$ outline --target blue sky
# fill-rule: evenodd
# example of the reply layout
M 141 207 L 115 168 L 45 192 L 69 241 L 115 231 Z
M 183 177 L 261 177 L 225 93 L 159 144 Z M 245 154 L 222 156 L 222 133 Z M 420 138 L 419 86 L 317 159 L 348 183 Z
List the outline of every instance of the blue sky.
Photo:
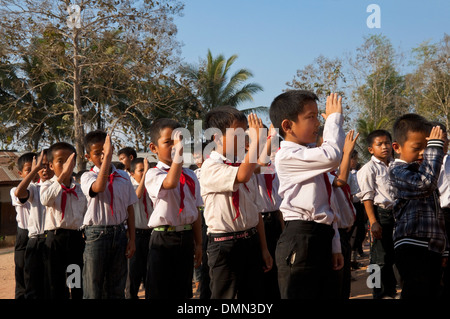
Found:
M 352 54 L 364 41 L 364 36 L 381 33 L 389 38 L 396 49 L 408 54 L 412 48 L 427 40 L 434 42 L 441 40 L 445 33 L 450 34 L 450 0 L 409 1 L 401 0 L 317 0 L 313 1 L 295 0 L 185 0 L 184 17 L 177 17 L 175 21 L 178 27 L 178 38 L 183 44 L 181 57 L 188 63 L 198 63 L 199 59 L 206 57 L 207 50 L 211 48 L 213 55 L 224 54 L 228 59 L 233 53 L 239 56 L 234 65 L 236 69 L 244 67 L 252 71 L 254 76 L 251 81 L 263 85 L 264 91 L 254 95 L 254 102 L 248 102 L 240 106 L 241 109 L 259 106 L 269 106 L 274 97 L 287 88 L 286 83 L 293 79 L 297 70 L 313 62 L 316 57 L 323 55 L 329 58 L 340 57 L 348 53 Z M 381 29 L 369 29 L 365 22 L 371 13 L 366 11 L 369 4 L 377 4 L 381 10 Z

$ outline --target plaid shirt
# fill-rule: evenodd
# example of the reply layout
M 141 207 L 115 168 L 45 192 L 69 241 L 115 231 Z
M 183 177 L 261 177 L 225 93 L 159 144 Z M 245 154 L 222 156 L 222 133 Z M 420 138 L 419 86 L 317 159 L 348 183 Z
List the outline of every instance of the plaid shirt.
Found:
M 438 180 L 443 159 L 443 141 L 439 140 L 430 140 L 423 154 L 423 162 L 420 164 L 416 162 L 411 163 L 407 163 L 398 159 L 391 163 L 389 172 L 390 178 L 390 182 L 393 188 L 395 203 L 393 209 L 394 216 L 396 221 L 393 237 L 394 241 L 394 246 L 397 247 L 402 244 L 410 244 L 428 247 L 429 250 L 444 254 L 448 254 L 448 243 L 446 234 L 443 215 L 439 203 Z

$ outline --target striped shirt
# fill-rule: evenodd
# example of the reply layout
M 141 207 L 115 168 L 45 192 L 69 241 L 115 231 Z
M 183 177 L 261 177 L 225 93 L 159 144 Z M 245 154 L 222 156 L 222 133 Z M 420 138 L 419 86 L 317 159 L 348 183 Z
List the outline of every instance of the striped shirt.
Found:
M 389 166 L 390 182 L 393 188 L 395 202 L 394 204 L 393 211 L 396 224 L 393 236 L 395 248 L 401 245 L 406 244 L 427 247 L 432 251 L 444 254 L 448 254 L 448 244 L 442 211 L 439 203 L 438 180 L 443 158 L 443 141 L 439 140 L 430 140 L 424 152 L 422 163 L 414 162 L 410 163 L 397 159 Z

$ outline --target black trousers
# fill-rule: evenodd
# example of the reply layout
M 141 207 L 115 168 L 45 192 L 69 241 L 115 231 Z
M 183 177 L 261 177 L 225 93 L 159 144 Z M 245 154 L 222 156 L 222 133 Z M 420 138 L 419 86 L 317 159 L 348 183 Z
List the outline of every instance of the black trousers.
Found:
M 341 244 L 341 248 L 344 259 L 344 264 L 343 268 L 337 271 L 332 271 L 335 277 L 336 283 L 336 298 L 341 299 L 349 299 L 351 290 L 351 252 L 350 237 L 351 233 L 345 229 L 339 228 L 340 240 Z
M 45 243 L 46 263 L 46 268 L 45 270 L 47 283 L 46 292 L 46 298 L 53 299 L 82 299 L 83 295 L 81 274 L 83 267 L 83 255 L 85 243 L 81 231 L 77 230 L 61 229 L 62 228 L 48 231 Z M 69 288 L 67 284 L 67 267 L 70 265 L 78 265 L 80 270 L 79 287 Z
M 277 244 L 276 253 L 276 262 L 278 269 L 278 282 L 282 299 L 330 299 L 335 298 L 335 291 L 332 266 L 332 239 L 334 235 L 334 229 L 329 225 L 321 224 L 311 221 L 294 220 L 285 222 L 285 227 Z
M 145 295 L 147 299 L 183 299 L 192 298 L 192 290 L 194 243 L 193 232 L 192 230 L 176 232 L 162 231 L 153 231 L 150 238 L 148 259 L 147 280 L 145 287 Z
M 445 300 L 450 300 L 450 263 L 448 262 L 446 267 L 444 268 L 443 273 L 443 277 L 442 281 L 443 281 L 442 299 Z M 445 227 L 448 240 L 450 240 L 450 208 L 445 208 L 444 207 L 443 212 L 445 223 Z
M 397 247 L 395 250 L 396 265 L 403 282 L 401 296 L 402 299 L 427 300 L 436 300 L 440 291 L 440 282 L 442 273 L 441 268 L 442 258 L 441 254 L 435 252 L 429 251 L 427 247 L 423 247 L 412 245 L 404 244 Z
M 275 212 L 262 213 L 263 220 L 267 245 L 269 252 L 274 260 L 275 256 L 276 247 L 277 243 L 282 231 L 280 217 L 281 211 L 273 211 Z M 263 274 L 263 282 L 262 280 L 263 288 L 264 298 L 272 300 L 279 299 L 281 298 L 278 282 L 278 270 L 276 264 L 275 259 L 271 270 Z
M 29 238 L 27 245 L 25 256 L 25 274 L 26 292 L 25 299 L 43 299 L 45 296 L 45 263 L 46 265 L 45 256 L 45 243 L 46 239 L 44 234 L 40 235 Z
M 376 206 L 375 207 L 375 215 L 382 228 L 382 239 L 376 239 L 374 237 L 371 247 L 370 263 L 380 265 L 381 284 L 381 288 L 373 287 L 373 299 L 379 299 L 388 296 L 394 296 L 396 293 L 396 285 L 397 283 L 393 268 L 395 260 L 394 253 L 393 233 L 394 225 L 394 218 L 391 210 L 386 210 Z
M 263 297 L 262 284 L 263 265 L 259 237 L 257 233 L 248 238 L 244 238 L 221 241 L 214 241 L 213 237 L 226 236 L 231 234 L 215 234 L 209 236 L 207 252 L 208 256 L 208 263 L 210 271 L 210 279 L 211 299 L 257 299 Z
M 367 218 L 363 204 L 361 202 L 357 202 L 352 204 L 354 205 L 356 212 L 356 219 L 354 224 L 352 227 L 352 232 L 356 229 L 355 239 L 353 244 L 352 251 L 356 251 L 360 254 L 364 253 L 363 252 L 363 247 L 362 245 L 366 236 L 366 224 Z
M 28 239 L 28 230 L 17 227 L 17 232 L 16 236 L 14 252 L 15 274 L 15 299 L 24 299 L 26 290 L 25 277 L 25 256 Z
M 145 287 L 146 281 L 149 246 L 152 229 L 136 229 L 135 234 L 135 244 L 136 250 L 134 254 L 128 261 L 128 274 L 126 286 L 126 299 L 138 299 L 138 294 L 141 283 L 143 282 Z

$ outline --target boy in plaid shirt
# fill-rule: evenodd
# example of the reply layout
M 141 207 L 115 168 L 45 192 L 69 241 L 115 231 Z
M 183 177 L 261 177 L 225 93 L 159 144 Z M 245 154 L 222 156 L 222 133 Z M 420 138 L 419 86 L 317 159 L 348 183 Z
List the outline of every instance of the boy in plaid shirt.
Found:
M 436 297 L 438 293 L 442 271 L 441 267 L 445 264 L 448 254 L 448 244 L 443 215 L 439 203 L 438 180 L 443 158 L 444 137 L 442 129 L 438 126 L 433 127 L 428 121 L 418 114 L 406 114 L 397 119 L 393 126 L 394 136 L 393 150 L 400 156 L 390 166 L 390 180 L 393 187 L 395 202 L 393 211 L 396 223 L 393 235 L 396 264 L 403 282 L 402 299 L 431 299 Z

